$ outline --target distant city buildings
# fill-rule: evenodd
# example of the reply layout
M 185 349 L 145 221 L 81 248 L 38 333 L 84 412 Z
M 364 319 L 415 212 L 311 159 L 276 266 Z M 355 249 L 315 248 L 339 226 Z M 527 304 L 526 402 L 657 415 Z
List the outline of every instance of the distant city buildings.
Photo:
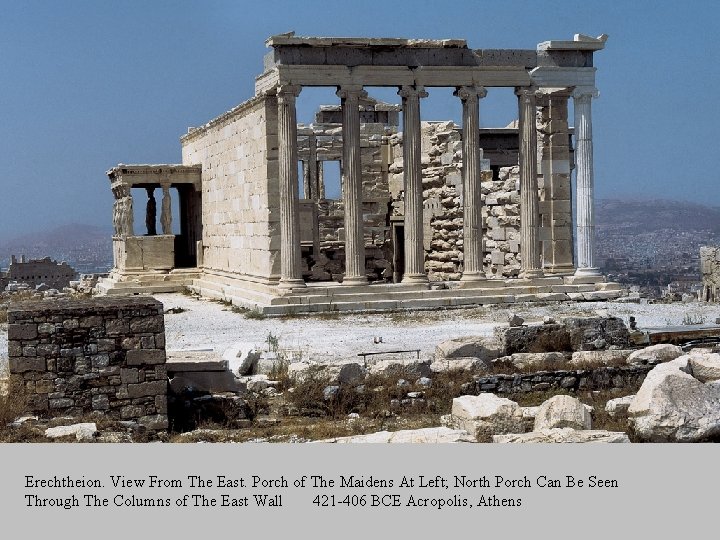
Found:
M 59 263 L 49 257 L 26 260 L 24 254 L 19 260 L 12 254 L 11 263 L 7 272 L 0 272 L 0 289 L 4 290 L 9 285 L 13 283 L 22 284 L 35 288 L 43 284 L 49 288 L 60 289 L 69 286 L 71 280 L 77 279 L 78 275 L 76 271 L 65 262 Z

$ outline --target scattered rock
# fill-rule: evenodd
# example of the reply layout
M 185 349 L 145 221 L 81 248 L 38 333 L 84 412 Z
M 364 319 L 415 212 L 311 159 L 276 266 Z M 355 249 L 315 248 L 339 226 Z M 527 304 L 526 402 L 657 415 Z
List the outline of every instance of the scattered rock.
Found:
M 493 443 L 630 443 L 628 436 L 622 432 L 612 432 L 601 430 L 577 430 L 570 428 L 556 428 L 552 429 L 545 429 L 522 434 L 511 434 L 497 435 L 493 436 Z
M 513 313 L 508 316 L 508 323 L 510 327 L 518 327 L 523 325 L 524 323 L 524 319 L 516 314 Z
M 239 375 L 248 375 L 252 373 L 255 366 L 260 357 L 261 353 L 255 344 L 243 342 L 237 342 L 223 353 L 223 359 L 228 361 L 230 370 Z
M 651 361 L 660 362 L 667 362 L 676 359 L 684 354 L 682 350 L 679 346 L 668 344 L 656 344 L 634 352 L 628 356 L 627 361 L 628 364 L 637 363 L 647 363 Z
M 545 429 L 560 428 L 570 428 L 584 430 L 591 429 L 591 417 L 590 412 L 586 406 L 581 403 L 578 399 L 567 395 L 557 395 L 547 400 L 539 406 L 535 416 L 534 431 L 540 431 Z
M 340 387 L 336 385 L 331 385 L 323 388 L 323 398 L 325 401 L 329 401 L 337 397 L 340 390 Z
M 432 381 L 430 378 L 426 377 L 422 377 L 416 381 L 417 385 L 422 387 L 427 388 L 432 386 Z

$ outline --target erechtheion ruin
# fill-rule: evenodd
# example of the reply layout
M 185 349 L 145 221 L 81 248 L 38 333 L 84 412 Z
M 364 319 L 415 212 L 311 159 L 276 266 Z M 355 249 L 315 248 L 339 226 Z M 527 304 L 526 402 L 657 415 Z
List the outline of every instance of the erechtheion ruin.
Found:
M 187 286 L 205 296 L 220 298 L 268 313 L 425 308 L 537 300 L 608 299 L 621 295 L 619 286 L 602 278 L 594 261 L 592 98 L 597 96 L 593 53 L 604 48 L 606 36 L 540 43 L 535 50 L 471 49 L 464 40 L 430 40 L 298 37 L 291 33 L 269 38 L 264 72 L 256 78 L 254 97 L 182 137 L 182 165 L 119 165 L 108 171 L 115 200 L 114 270 L 98 287 L 105 294 L 170 291 Z M 480 100 L 498 87 L 513 88 L 518 100 L 518 124 L 496 130 L 479 126 Z M 421 101 L 435 87 L 451 87 L 462 106 L 462 127 L 449 122 L 421 122 Z M 341 103 L 322 107 L 311 125 L 297 124 L 296 103 L 304 87 L 332 87 Z M 132 187 L 147 191 L 145 232 L 134 223 Z M 366 87 L 397 87 L 402 106 L 385 104 L 367 95 Z M 333 166 L 342 171 L 341 196 L 332 197 L 325 183 Z M 179 197 L 179 234 L 173 234 L 172 197 Z M 155 190 L 162 190 L 160 208 L 161 231 L 157 231 Z M 568 125 L 568 103 L 573 97 L 574 129 Z M 571 169 L 575 169 L 576 187 L 571 189 Z

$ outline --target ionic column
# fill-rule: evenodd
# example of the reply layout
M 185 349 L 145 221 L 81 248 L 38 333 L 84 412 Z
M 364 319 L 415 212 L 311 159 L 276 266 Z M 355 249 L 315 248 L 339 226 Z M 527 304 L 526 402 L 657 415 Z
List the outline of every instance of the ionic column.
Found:
M 420 99 L 428 96 L 423 87 L 413 86 L 403 86 L 398 93 L 402 98 L 403 122 L 403 159 L 405 192 L 404 231 L 405 271 L 402 279 L 402 283 L 423 283 L 428 281 L 424 268 L 423 225 L 423 198 L 421 152 Z
M 301 255 L 299 225 L 298 166 L 296 109 L 295 103 L 302 87 L 298 86 L 284 85 L 277 88 L 278 116 L 278 146 L 280 202 L 280 242 L 281 275 L 279 287 L 283 289 L 290 289 L 305 286 L 301 270 Z
M 161 206 L 161 219 L 160 217 L 163 235 L 172 235 L 172 216 L 171 205 L 170 184 L 161 184 L 163 195 Z
M 543 276 L 539 236 L 540 220 L 538 198 L 537 165 L 536 92 L 534 87 L 518 87 L 515 92 L 518 97 L 519 109 L 519 161 L 520 183 L 520 232 L 521 266 L 520 277 L 527 279 Z
M 462 117 L 463 159 L 462 175 L 463 181 L 463 273 L 461 281 L 478 281 L 484 279 L 482 244 L 481 158 L 479 135 L 479 100 L 487 95 L 486 89 L 481 86 L 464 86 L 457 88 L 454 94 L 461 99 L 463 107 Z
M 341 99 L 342 116 L 343 158 L 343 190 L 345 238 L 346 266 L 343 285 L 359 285 L 366 284 L 364 232 L 362 209 L 362 187 L 360 143 L 359 99 L 367 97 L 367 93 L 359 86 L 343 86 L 338 89 L 337 94 Z
M 582 276 L 600 276 L 599 269 L 595 266 L 594 247 L 595 242 L 594 203 L 594 180 L 591 107 L 591 99 L 598 96 L 597 88 L 590 87 L 578 87 L 573 91 L 575 123 L 576 148 L 575 152 L 576 168 L 576 186 L 577 268 L 575 275 Z

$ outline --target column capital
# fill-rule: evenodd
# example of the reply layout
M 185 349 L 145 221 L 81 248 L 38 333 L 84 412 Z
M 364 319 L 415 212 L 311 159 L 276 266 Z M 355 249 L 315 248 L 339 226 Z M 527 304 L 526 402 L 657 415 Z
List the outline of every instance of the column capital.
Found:
M 598 89 L 594 87 L 582 86 L 578 86 L 573 89 L 572 94 L 573 99 L 586 99 L 597 98 L 599 97 L 599 93 Z
M 516 87 L 514 91 L 516 95 L 521 100 L 536 99 L 542 97 L 543 95 L 542 91 L 538 88 L 533 86 L 529 86 L 527 87 Z
M 485 87 L 478 85 L 471 85 L 467 86 L 458 86 L 453 94 L 459 98 L 464 101 L 470 98 L 475 97 L 479 99 L 483 98 L 487 95 L 487 91 Z
M 397 94 L 403 98 L 412 98 L 410 97 L 424 98 L 428 97 L 428 93 L 423 86 L 417 85 L 404 85 L 399 88 Z
M 336 95 L 342 99 L 346 99 L 354 97 L 358 99 L 364 99 L 368 97 L 368 93 L 364 89 L 363 85 L 343 85 L 337 87 Z
M 276 87 L 276 94 L 279 98 L 281 97 L 286 98 L 291 96 L 296 98 L 300 93 L 303 87 L 299 85 L 281 84 Z

